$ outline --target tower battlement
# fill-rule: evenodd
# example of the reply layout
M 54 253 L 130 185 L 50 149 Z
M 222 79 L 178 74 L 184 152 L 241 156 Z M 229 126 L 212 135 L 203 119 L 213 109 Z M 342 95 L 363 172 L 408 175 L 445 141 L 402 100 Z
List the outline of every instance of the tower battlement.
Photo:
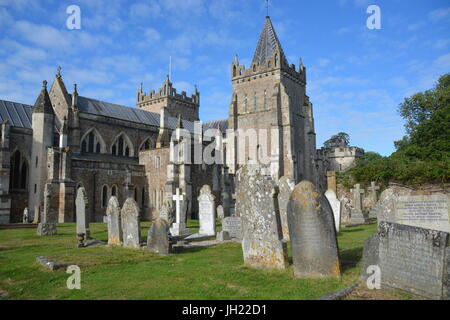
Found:
M 156 91 L 152 89 L 148 95 L 143 91 L 142 84 L 141 85 L 137 92 L 137 108 L 156 113 L 159 113 L 161 108 L 167 108 L 167 110 L 172 116 L 176 116 L 180 115 L 182 119 L 193 121 L 199 120 L 200 94 L 196 87 L 194 94 L 188 96 L 186 92 L 182 90 L 181 94 L 177 92 L 168 76 L 160 89 Z

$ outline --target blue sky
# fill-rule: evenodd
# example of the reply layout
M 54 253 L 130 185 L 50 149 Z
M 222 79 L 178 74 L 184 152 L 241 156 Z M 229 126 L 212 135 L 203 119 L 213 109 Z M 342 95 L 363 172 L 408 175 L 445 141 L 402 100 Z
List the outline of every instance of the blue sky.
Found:
M 0 0 L 0 98 L 30 104 L 34 103 L 44 79 L 52 81 L 58 65 L 61 65 L 63 78 L 69 90 L 77 82 L 80 95 L 134 107 L 137 87 L 143 82 L 145 91 L 159 88 L 168 72 L 169 55 L 173 61 L 172 79 L 178 91 L 185 90 L 191 95 L 195 83 L 201 92 L 201 119 L 205 121 L 226 118 L 231 95 L 230 66 L 235 54 L 239 55 L 240 63 L 248 66 L 251 61 L 266 13 L 264 0 L 195 0 L 97 1 L 93 0 L 75 1 Z M 352 144 L 387 155 L 394 151 L 393 141 L 400 139 L 404 134 L 403 121 L 397 114 L 398 104 L 413 93 L 431 88 L 440 75 L 450 71 L 450 3 L 446 0 L 423 1 L 387 0 L 383 1 L 349 0 L 271 0 L 270 15 L 289 62 L 298 65 L 299 57 L 303 57 L 308 79 L 307 92 L 313 102 L 318 147 L 333 134 L 342 131 L 350 134 Z M 381 7 L 382 30 L 369 30 L 366 26 L 367 8 L 371 3 Z M 66 8 L 73 3 L 81 8 L 81 30 L 68 30 Z

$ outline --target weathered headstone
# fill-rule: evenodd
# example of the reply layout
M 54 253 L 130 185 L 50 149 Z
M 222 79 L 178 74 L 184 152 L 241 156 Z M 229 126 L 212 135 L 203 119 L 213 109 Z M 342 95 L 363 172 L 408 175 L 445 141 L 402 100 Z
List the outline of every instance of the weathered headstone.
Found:
M 77 191 L 76 202 L 75 200 L 76 212 L 76 233 L 79 234 L 83 233 L 85 235 L 85 239 L 89 239 L 90 237 L 89 223 L 88 212 L 88 198 L 84 187 L 80 187 Z
M 212 193 L 209 185 L 205 185 L 200 189 L 200 194 L 198 198 L 199 208 L 199 221 L 200 225 L 199 234 L 202 235 L 216 235 L 215 228 L 215 202 L 214 204 L 215 197 Z
M 109 200 L 106 212 L 107 216 L 108 236 L 108 245 L 121 245 L 123 240 L 123 236 L 121 223 L 120 210 L 118 199 L 113 195 Z
M 450 212 L 449 210 L 450 196 L 443 194 L 435 194 L 431 195 L 401 196 L 397 199 L 395 209 L 395 222 L 401 224 L 446 232 L 450 232 Z
M 139 248 L 140 244 L 140 231 L 139 210 L 139 206 L 133 198 L 127 198 L 122 208 L 121 213 L 121 218 L 123 237 L 123 247 Z
M 174 209 L 171 203 L 171 201 L 168 201 L 161 206 L 160 213 L 159 217 L 167 222 L 168 222 L 169 227 L 174 223 L 175 219 L 175 214 Z
M 290 199 L 288 207 L 288 219 L 294 267 L 294 275 L 301 277 L 311 277 L 340 276 L 340 265 L 339 260 L 335 226 L 331 207 L 325 197 L 321 195 L 320 191 L 309 181 L 302 181 L 295 187 Z
M 377 190 L 381 189 L 380 188 L 380 187 L 376 185 L 375 181 L 371 181 L 371 186 L 367 188 L 370 192 L 370 201 L 372 205 L 375 205 L 377 202 Z
M 365 240 L 362 259 L 361 266 L 361 275 L 360 279 L 365 282 L 368 278 L 368 277 L 372 275 L 372 272 L 368 273 L 368 267 L 373 266 L 379 266 L 379 234 L 380 233 L 376 232 Z
M 448 280 L 450 275 L 450 234 L 445 232 L 399 224 L 382 221 L 379 225 L 379 265 L 381 273 L 381 285 L 395 288 L 433 299 L 450 299 L 450 284 Z
M 28 223 L 29 221 L 29 212 L 28 207 L 26 207 L 23 212 L 23 223 Z
M 325 196 L 330 204 L 333 211 L 334 220 L 335 222 L 336 232 L 340 232 L 341 218 L 341 203 L 337 198 L 336 194 L 332 189 L 331 191 L 330 189 L 325 192 Z
M 42 219 L 37 228 L 37 234 L 42 236 L 47 235 L 57 235 L 56 221 L 57 223 L 57 213 L 55 208 L 52 204 L 52 183 L 46 183 L 44 189 L 44 206 L 42 214 Z
M 241 240 L 242 238 L 242 226 L 241 228 L 242 222 L 241 217 L 237 216 L 232 216 L 234 217 L 225 217 L 222 221 L 222 230 L 228 233 L 230 238 L 232 239 L 236 239 Z
M 413 191 L 413 189 L 404 187 L 396 186 L 391 186 L 387 189 L 386 189 L 381 193 L 380 198 L 376 206 L 379 208 L 376 211 L 378 225 L 382 221 L 395 222 L 395 211 L 397 200 L 400 196 L 405 196 L 410 195 Z
M 179 236 L 189 234 L 189 230 L 186 226 L 186 202 L 185 195 L 183 195 L 180 188 L 176 188 L 176 193 L 177 194 L 173 195 L 173 200 L 175 201 L 176 215 L 176 222 L 173 223 L 171 228 L 170 229 L 170 233 L 174 236 Z
M 238 170 L 237 175 L 236 200 L 236 211 L 240 216 L 242 220 L 242 232 L 243 236 L 242 245 L 244 260 L 246 265 L 254 267 L 260 267 L 284 269 L 287 263 L 286 245 L 282 241 L 281 223 L 279 213 L 277 206 L 277 189 L 273 181 L 270 176 L 262 175 L 262 171 L 260 165 L 244 165 Z
M 228 232 L 223 230 L 219 232 L 218 232 L 216 236 L 216 240 L 218 241 L 222 241 L 231 240 L 231 238 Z
M 168 255 L 170 251 L 169 238 L 168 234 L 169 228 L 168 222 L 161 218 L 157 218 L 152 224 L 148 232 L 147 243 L 147 247 L 151 250 L 161 255 Z
M 217 214 L 217 218 L 222 219 L 225 217 L 224 214 L 224 210 L 222 205 L 219 205 L 216 210 Z
M 295 186 L 295 184 L 292 180 L 287 177 L 282 177 L 279 181 L 279 186 L 278 203 L 280 214 L 281 225 L 283 237 L 284 240 L 289 241 L 290 237 L 289 236 L 289 232 L 287 220 L 287 208 L 290 196 Z
M 353 198 L 353 209 L 351 210 L 350 217 L 350 224 L 362 224 L 367 222 L 363 212 L 362 209 L 362 197 L 365 191 L 365 190 L 360 188 L 360 184 L 356 184 L 353 189 L 349 190 L 352 192 Z

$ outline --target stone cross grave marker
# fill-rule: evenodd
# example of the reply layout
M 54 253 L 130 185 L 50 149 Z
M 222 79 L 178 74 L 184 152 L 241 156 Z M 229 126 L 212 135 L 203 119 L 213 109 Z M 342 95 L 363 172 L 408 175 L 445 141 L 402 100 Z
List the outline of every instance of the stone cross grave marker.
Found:
M 351 211 L 350 220 L 350 224 L 362 224 L 366 222 L 366 220 L 362 211 L 362 195 L 364 194 L 365 190 L 360 188 L 360 184 L 356 184 L 353 189 L 349 190 L 352 192 L 353 198 L 353 204 L 354 208 Z
M 211 193 L 211 189 L 209 185 L 205 185 L 200 189 L 200 194 L 198 198 L 199 206 L 199 221 L 200 225 L 199 234 L 202 235 L 215 235 L 215 196 Z
M 121 213 L 121 218 L 123 237 L 123 246 L 133 248 L 140 248 L 140 231 L 139 210 L 139 206 L 133 198 L 127 198 L 122 208 Z
M 89 223 L 88 212 L 88 198 L 84 186 L 77 189 L 77 194 L 75 202 L 76 210 L 76 233 L 79 234 L 83 233 L 85 235 L 85 239 L 89 239 L 90 237 Z
M 236 210 L 242 220 L 242 232 L 243 236 L 242 245 L 244 260 L 245 264 L 252 267 L 257 267 L 283 269 L 286 268 L 287 261 L 286 246 L 282 241 L 282 236 L 281 223 L 277 204 L 277 196 L 278 190 L 273 180 L 268 176 L 262 174 L 261 168 L 258 164 L 244 165 L 237 173 L 236 202 Z
M 371 181 L 371 186 L 367 188 L 370 192 L 371 201 L 373 205 L 377 202 L 377 190 L 381 189 L 380 188 L 380 187 L 376 185 L 375 181 Z
M 55 209 L 52 205 L 52 190 L 53 188 L 51 183 L 46 183 L 44 189 L 44 202 L 42 215 L 42 219 L 37 228 L 37 235 L 43 236 L 48 235 L 57 235 L 56 221 L 57 223 L 57 214 Z
M 330 204 L 333 211 L 334 219 L 336 228 L 336 232 L 340 232 L 341 218 L 341 210 L 342 206 L 341 205 L 341 201 L 338 200 L 336 194 L 333 190 L 330 189 L 325 192 L 325 196 Z
M 340 265 L 339 260 L 335 226 L 331 207 L 326 199 L 316 187 L 310 181 L 301 181 L 294 189 L 290 198 L 288 209 L 288 219 L 294 267 L 294 275 L 300 277 L 313 277 L 340 276 Z
M 108 202 L 106 213 L 107 217 L 108 235 L 108 245 L 121 245 L 123 240 L 122 228 L 121 224 L 120 209 L 118 200 L 115 196 L 111 196 Z
M 174 236 L 179 236 L 184 235 L 189 233 L 189 229 L 187 228 L 186 227 L 185 218 L 186 220 L 186 211 L 181 209 L 185 208 L 184 204 L 185 200 L 185 195 L 182 194 L 180 188 L 176 188 L 176 194 L 171 198 L 175 201 L 176 205 L 175 204 L 176 211 L 176 221 L 172 226 L 170 230 L 170 233 Z

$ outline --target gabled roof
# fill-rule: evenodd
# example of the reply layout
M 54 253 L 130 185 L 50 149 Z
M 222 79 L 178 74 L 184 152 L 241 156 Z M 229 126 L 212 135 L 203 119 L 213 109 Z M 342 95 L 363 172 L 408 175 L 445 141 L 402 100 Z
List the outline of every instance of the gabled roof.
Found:
M 275 50 L 279 50 L 281 54 L 280 60 L 284 57 L 284 53 L 273 26 L 270 17 L 267 16 L 255 51 L 252 63 L 256 63 L 261 65 L 265 65 L 268 59 L 273 57 Z
M 27 128 L 31 129 L 32 125 L 32 106 L 19 103 L 2 100 L 0 100 L 0 121 L 2 122 L 8 120 L 11 126 L 18 127 Z

